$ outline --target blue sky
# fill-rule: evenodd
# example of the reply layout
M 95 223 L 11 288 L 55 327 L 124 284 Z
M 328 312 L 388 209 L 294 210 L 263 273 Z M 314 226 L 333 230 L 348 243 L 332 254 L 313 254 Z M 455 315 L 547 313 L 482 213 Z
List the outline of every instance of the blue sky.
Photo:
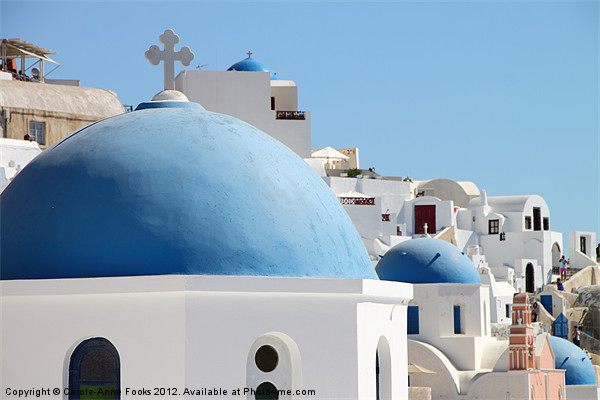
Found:
M 162 66 L 151 66 L 143 54 L 165 29 L 172 28 L 196 55 L 189 68 L 208 63 L 203 69 L 224 69 L 244 58 L 249 49 L 282 79 L 292 79 L 298 84 L 300 109 L 312 111 L 312 147 L 360 147 L 361 168 L 375 167 L 380 174 L 426 179 L 441 178 L 472 181 L 492 195 L 540 194 L 550 206 L 552 230 L 563 232 L 566 247 L 570 230 L 600 231 L 599 202 L 599 26 L 599 1 L 495 1 L 288 2 L 171 2 L 0 1 L 0 37 L 18 38 L 55 51 L 60 66 L 49 78 L 81 79 L 83 86 L 113 89 L 124 104 L 137 105 L 162 89 Z

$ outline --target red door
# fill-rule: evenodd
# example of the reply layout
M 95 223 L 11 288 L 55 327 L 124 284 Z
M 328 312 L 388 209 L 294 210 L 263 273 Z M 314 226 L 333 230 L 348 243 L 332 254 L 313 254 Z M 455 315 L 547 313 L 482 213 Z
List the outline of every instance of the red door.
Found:
M 427 233 L 433 234 L 436 233 L 436 205 L 415 205 L 414 209 L 415 221 L 415 225 L 414 230 L 415 234 L 422 234 L 426 233 L 424 229 L 424 224 L 427 223 Z

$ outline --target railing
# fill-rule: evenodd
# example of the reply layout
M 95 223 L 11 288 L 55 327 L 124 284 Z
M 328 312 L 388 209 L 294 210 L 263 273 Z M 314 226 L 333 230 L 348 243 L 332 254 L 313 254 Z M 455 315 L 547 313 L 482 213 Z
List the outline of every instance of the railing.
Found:
M 339 200 L 342 205 L 375 205 L 375 198 L 350 197 L 339 197 Z
M 276 119 L 291 120 L 305 120 L 305 112 L 303 111 L 276 111 Z

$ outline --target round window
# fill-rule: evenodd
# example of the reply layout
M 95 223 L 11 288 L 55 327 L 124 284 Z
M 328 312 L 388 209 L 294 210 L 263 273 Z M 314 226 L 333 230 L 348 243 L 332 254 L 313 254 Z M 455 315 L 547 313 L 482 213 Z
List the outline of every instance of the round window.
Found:
M 278 392 L 276 387 L 270 382 L 263 382 L 257 387 L 255 395 L 255 400 L 278 400 Z M 268 346 L 263 346 L 266 347 Z
M 257 366 L 261 371 L 266 372 L 271 372 L 277 367 L 278 363 L 278 354 L 276 350 L 272 346 L 268 345 L 262 345 L 257 351 L 255 355 L 255 362 Z

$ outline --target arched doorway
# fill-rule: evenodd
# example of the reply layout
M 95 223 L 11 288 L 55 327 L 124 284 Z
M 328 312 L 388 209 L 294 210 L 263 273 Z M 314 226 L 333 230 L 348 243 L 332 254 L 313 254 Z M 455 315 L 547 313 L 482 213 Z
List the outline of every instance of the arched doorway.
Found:
M 535 285 L 534 268 L 532 264 L 528 263 L 526 267 L 525 280 L 526 288 L 526 292 L 530 293 L 534 293 L 535 291 Z
M 385 337 L 381 336 L 378 343 L 376 353 L 376 400 L 391 400 L 392 396 L 391 384 L 392 380 L 391 369 L 391 359 L 389 343 Z

